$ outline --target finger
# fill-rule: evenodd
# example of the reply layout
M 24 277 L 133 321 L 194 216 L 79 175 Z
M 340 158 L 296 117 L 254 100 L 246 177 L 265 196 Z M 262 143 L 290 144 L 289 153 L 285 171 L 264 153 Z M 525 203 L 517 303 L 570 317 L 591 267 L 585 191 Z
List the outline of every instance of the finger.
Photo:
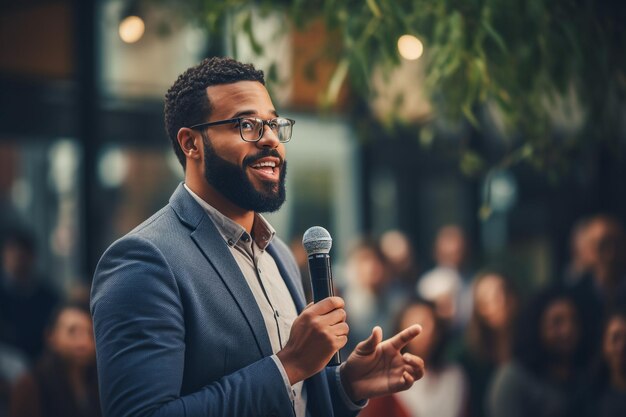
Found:
M 411 374 L 407 372 L 404 372 L 402 376 L 402 387 L 405 389 L 407 389 L 412 386 L 415 381 L 415 380 Z
M 331 312 L 324 314 L 321 318 L 322 322 L 328 325 L 334 325 L 346 321 L 347 315 L 344 309 L 340 308 L 331 311 Z
M 303 311 L 308 309 L 309 308 L 314 305 L 314 302 L 311 302 L 307 305 L 306 305 L 304 309 L 303 310 Z
M 338 350 L 342 348 L 346 345 L 348 341 L 348 337 L 345 335 L 341 336 L 338 336 L 337 339 L 338 344 L 336 349 Z
M 311 308 L 311 312 L 315 314 L 322 315 L 326 314 L 336 309 L 342 309 L 345 304 L 343 299 L 339 297 L 333 297 L 328 297 L 314 304 Z
M 409 372 L 413 377 L 417 380 L 422 378 L 425 372 L 425 366 L 424 361 L 420 358 L 414 355 L 408 353 L 404 353 L 403 357 L 405 364 L 405 371 Z
M 373 327 L 372 333 L 369 338 L 361 342 L 356 346 L 355 351 L 357 354 L 364 355 L 368 355 L 374 352 L 377 346 L 382 340 L 382 330 L 379 326 Z
M 387 340 L 395 349 L 400 350 L 421 332 L 422 328 L 419 324 L 415 324 L 405 329 L 397 334 L 391 338 Z
M 335 336 L 347 336 L 349 333 L 349 327 L 347 323 L 343 322 L 344 323 L 339 323 L 332 326 L 331 328 Z

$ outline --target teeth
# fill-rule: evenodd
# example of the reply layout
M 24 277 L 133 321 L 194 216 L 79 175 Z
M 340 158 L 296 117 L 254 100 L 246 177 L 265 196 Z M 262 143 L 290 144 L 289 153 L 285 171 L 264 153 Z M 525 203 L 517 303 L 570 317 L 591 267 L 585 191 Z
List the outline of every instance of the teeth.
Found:
M 261 162 L 256 164 L 255 164 L 251 167 L 256 168 L 257 168 L 261 167 L 266 166 L 274 168 L 276 165 L 276 163 L 274 162 Z

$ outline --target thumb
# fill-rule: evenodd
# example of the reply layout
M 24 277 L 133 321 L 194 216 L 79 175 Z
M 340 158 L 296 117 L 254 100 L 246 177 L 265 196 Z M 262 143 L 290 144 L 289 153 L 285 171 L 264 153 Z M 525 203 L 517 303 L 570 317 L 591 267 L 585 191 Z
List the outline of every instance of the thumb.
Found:
M 377 326 L 373 328 L 372 333 L 369 338 L 361 342 L 357 345 L 355 349 L 355 353 L 362 355 L 368 355 L 372 354 L 375 350 L 377 345 L 382 341 L 382 331 L 381 327 Z

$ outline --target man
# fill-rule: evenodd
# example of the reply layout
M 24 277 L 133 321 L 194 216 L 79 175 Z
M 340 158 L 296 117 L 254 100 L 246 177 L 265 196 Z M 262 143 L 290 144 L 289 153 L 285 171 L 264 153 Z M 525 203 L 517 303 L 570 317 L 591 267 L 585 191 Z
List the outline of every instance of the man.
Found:
M 265 88 L 262 72 L 228 58 L 211 58 L 184 72 L 166 94 L 165 115 L 166 127 L 176 153 L 185 170 L 185 181 L 173 194 L 168 205 L 106 250 L 97 268 L 92 288 L 92 304 L 102 405 L 105 416 L 354 416 L 367 398 L 408 388 L 424 374 L 422 359 L 399 351 L 421 331 L 417 324 L 382 343 L 382 331 L 377 327 L 341 367 L 325 367 L 332 355 L 346 343 L 348 330 L 343 300 L 335 296 L 305 307 L 302 288 L 296 263 L 284 243 L 274 236 L 273 228 L 257 213 L 277 210 L 285 199 L 285 142 L 290 140 L 293 121 L 279 117 Z

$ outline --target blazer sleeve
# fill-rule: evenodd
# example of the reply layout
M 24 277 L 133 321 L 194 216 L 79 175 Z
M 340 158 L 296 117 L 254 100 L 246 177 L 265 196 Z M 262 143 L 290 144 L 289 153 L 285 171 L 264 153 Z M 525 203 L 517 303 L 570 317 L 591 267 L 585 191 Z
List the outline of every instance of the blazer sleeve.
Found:
M 148 240 L 136 235 L 130 235 L 114 243 L 105 253 L 97 266 L 92 288 L 91 307 L 94 323 L 101 402 L 104 417 L 174 416 L 179 417 L 292 415 L 292 405 L 283 383 L 282 376 L 270 356 L 206 385 L 198 391 L 184 396 L 180 395 L 183 377 L 185 346 L 184 311 L 174 275 L 161 251 Z

